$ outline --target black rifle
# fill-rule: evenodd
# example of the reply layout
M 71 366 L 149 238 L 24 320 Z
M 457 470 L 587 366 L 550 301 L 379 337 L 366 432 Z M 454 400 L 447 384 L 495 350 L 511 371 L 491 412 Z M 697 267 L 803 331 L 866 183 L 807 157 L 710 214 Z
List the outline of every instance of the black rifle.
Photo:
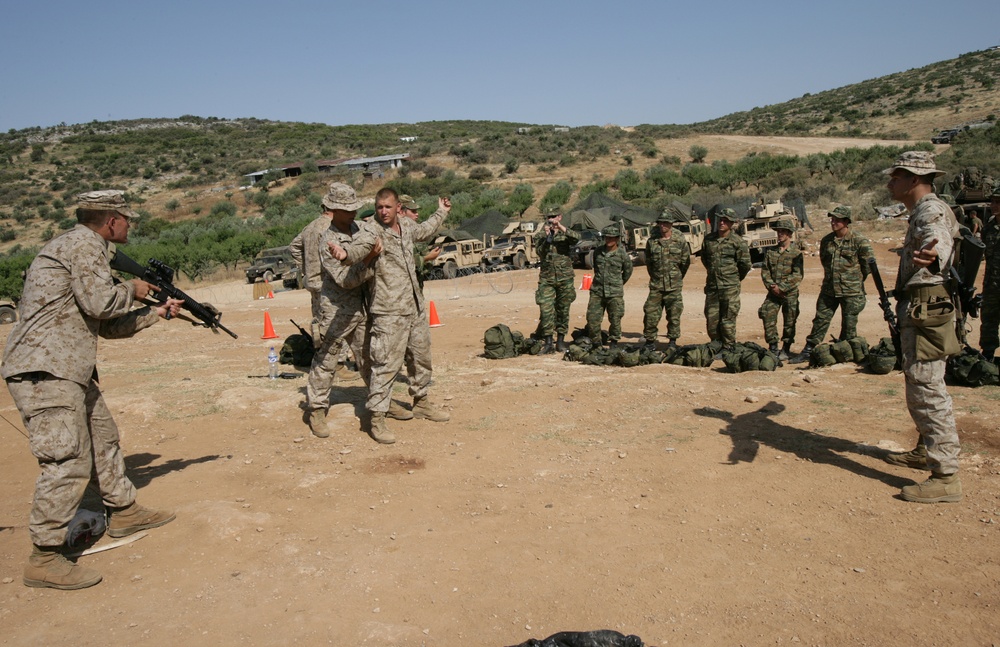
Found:
M 314 345 L 314 339 L 310 333 L 308 332 L 293 320 L 290 319 L 290 322 L 300 331 L 301 335 L 305 337 L 309 341 L 310 345 Z
M 191 313 L 198 321 L 191 320 L 192 324 L 205 326 L 217 333 L 220 329 L 236 340 L 238 336 L 220 323 L 221 312 L 209 304 L 201 304 L 173 285 L 174 269 L 155 259 L 150 259 L 147 267 L 144 267 L 118 250 L 116 250 L 110 264 L 111 269 L 130 274 L 158 288 L 154 298 L 157 303 L 162 304 L 169 298 L 181 300 L 181 307 Z
M 883 317 L 887 324 L 890 332 L 890 336 L 895 350 L 898 366 L 902 366 L 901 342 L 898 324 L 894 310 L 882 280 L 875 258 L 873 257 L 868 259 L 869 269 L 874 283 L 879 294 L 879 303 L 883 313 Z
M 956 264 L 951 266 L 951 275 L 959 300 L 963 317 L 967 316 L 977 318 L 981 307 L 982 295 L 976 295 L 975 283 L 985 252 L 985 244 L 974 236 L 965 226 L 960 228 L 961 242 L 958 246 L 956 258 Z

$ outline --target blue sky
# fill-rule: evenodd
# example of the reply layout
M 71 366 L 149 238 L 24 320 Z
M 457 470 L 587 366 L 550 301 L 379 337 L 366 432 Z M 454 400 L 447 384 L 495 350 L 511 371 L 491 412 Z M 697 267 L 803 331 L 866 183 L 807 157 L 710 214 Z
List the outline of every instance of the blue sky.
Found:
M 0 131 L 68 123 L 185 115 L 347 124 L 466 119 L 583 125 L 696 122 L 917 67 L 1000 44 L 1000 2 L 993 0 L 890 2 L 874 0 L 826 3 L 759 0 L 755 2 L 581 1 L 491 2 L 436 0 L 401 2 L 170 0 L 5 2 L 0 27 Z

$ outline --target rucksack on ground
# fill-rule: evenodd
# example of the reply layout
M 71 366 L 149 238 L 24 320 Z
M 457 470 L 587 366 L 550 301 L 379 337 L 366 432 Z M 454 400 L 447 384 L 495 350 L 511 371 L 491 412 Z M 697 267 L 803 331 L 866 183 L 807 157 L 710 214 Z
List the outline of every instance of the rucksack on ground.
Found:
M 312 339 L 306 335 L 300 333 L 296 333 L 287 337 L 279 352 L 279 363 L 300 367 L 307 367 L 311 366 L 315 351 L 314 345 Z
M 518 353 L 513 334 L 507 325 L 501 323 L 493 326 L 487 329 L 484 334 L 484 356 L 489 359 L 502 359 L 515 357 Z

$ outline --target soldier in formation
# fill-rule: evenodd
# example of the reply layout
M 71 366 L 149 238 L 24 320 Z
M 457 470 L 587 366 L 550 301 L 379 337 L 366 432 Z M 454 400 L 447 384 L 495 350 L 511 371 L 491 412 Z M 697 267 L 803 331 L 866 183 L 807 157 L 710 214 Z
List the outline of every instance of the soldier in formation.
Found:
M 706 269 L 705 303 L 704 310 L 709 338 L 713 341 L 720 340 L 725 348 L 732 348 L 736 342 L 736 322 L 740 309 L 741 282 L 749 272 L 752 266 L 747 242 L 732 230 L 739 220 L 734 211 L 727 208 L 718 214 L 718 230 L 707 236 L 702 251 L 702 262 Z
M 611 347 L 616 347 L 621 337 L 621 320 L 624 315 L 624 286 L 632 275 L 633 265 L 628 254 L 620 244 L 620 233 L 618 225 L 608 225 L 601 232 L 605 245 L 595 250 L 593 280 L 591 285 L 586 318 L 588 335 L 595 344 L 601 344 L 601 327 L 605 311 L 607 312 L 609 323 L 608 341 Z
M 788 360 L 791 346 L 794 342 L 799 311 L 799 299 L 798 288 L 803 278 L 804 269 L 802 252 L 793 240 L 796 224 L 793 217 L 784 217 L 777 220 L 772 227 L 778 235 L 778 245 L 767 251 L 761 270 L 761 278 L 768 293 L 757 314 L 763 321 L 766 342 L 771 352 L 776 354 L 780 360 Z M 780 351 L 778 347 L 779 338 L 777 320 L 780 311 L 783 319 L 783 326 L 780 340 L 782 345 Z
M 542 353 L 551 353 L 554 349 L 563 352 L 567 349 L 565 338 L 569 328 L 569 309 L 576 296 L 574 281 L 575 277 L 571 253 L 574 246 L 579 240 L 579 234 L 561 224 L 562 215 L 557 213 L 548 214 L 545 226 L 534 238 L 535 246 L 541 260 L 538 284 L 535 295 L 536 303 L 540 309 L 538 333 L 546 341 Z M 553 333 L 557 336 L 553 347 Z
M 955 329 L 955 314 L 949 280 L 955 240 L 959 233 L 958 224 L 949 206 L 934 194 L 933 179 L 941 173 L 929 152 L 911 151 L 902 154 L 885 173 L 889 174 L 888 189 L 893 198 L 903 203 L 910 213 L 895 287 L 907 407 L 919 434 L 918 446 L 909 452 L 887 455 L 886 462 L 931 471 L 930 478 L 921 483 L 903 487 L 900 496 L 907 501 L 925 503 L 958 502 L 963 495 L 958 469 L 959 442 L 951 398 L 945 386 L 946 357 L 961 351 Z
M 869 273 L 868 259 L 874 258 L 874 251 L 866 238 L 850 230 L 852 216 L 850 206 L 839 206 L 828 213 L 832 231 L 820 241 L 820 258 L 825 273 L 817 303 L 811 332 L 801 353 L 790 360 L 792 364 L 807 362 L 814 347 L 823 341 L 837 309 L 841 309 L 841 323 L 840 340 L 848 340 L 857 337 L 857 321 L 867 302 L 863 284 Z
M 121 191 L 92 191 L 78 196 L 75 228 L 45 244 L 26 272 L 19 318 L 9 336 L 3 358 L 2 374 L 27 430 L 31 449 L 40 466 L 28 527 L 33 549 L 22 576 L 26 586 L 73 590 L 94 586 L 103 577 L 95 570 L 67 560 L 63 553 L 69 527 L 92 481 L 111 515 L 107 530 L 111 537 L 124 537 L 142 530 L 161 526 L 175 519 L 174 512 L 146 509 L 136 502 L 136 488 L 127 476 L 117 428 L 100 391 L 96 366 L 98 337 L 126 338 L 179 311 L 180 300 L 169 299 L 161 305 L 133 308 L 156 288 L 140 279 L 115 283 L 109 266 L 115 244 L 127 243 L 130 226 L 138 216 L 129 208 Z
M 990 209 L 992 216 L 983 228 L 982 240 L 985 245 L 985 265 L 982 295 L 980 338 L 980 347 L 983 354 L 992 361 L 1000 344 L 1000 284 L 1000 186 L 992 192 L 990 200 Z
M 690 245 L 683 235 L 674 235 L 673 230 L 674 216 L 665 210 L 657 219 L 656 223 L 660 236 L 647 241 L 645 252 L 646 265 L 649 276 L 649 292 L 643 308 L 644 313 L 643 334 L 646 346 L 651 349 L 655 346 L 660 317 L 664 314 L 667 324 L 668 348 L 674 348 L 681 333 L 681 317 L 683 309 L 683 280 L 690 266 Z

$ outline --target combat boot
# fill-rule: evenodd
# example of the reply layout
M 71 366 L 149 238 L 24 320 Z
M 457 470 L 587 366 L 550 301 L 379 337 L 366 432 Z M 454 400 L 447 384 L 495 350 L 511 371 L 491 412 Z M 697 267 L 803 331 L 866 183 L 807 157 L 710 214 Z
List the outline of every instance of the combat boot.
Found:
M 778 354 L 778 359 L 783 362 L 789 360 L 791 351 L 791 341 L 785 341 L 782 347 Z
M 778 357 L 779 351 L 780 353 L 777 342 L 776 342 L 769 344 L 768 351 L 773 354 Z
M 386 414 L 383 412 L 372 412 L 371 417 L 369 433 L 370 437 L 377 442 L 383 444 L 391 444 L 396 442 L 395 434 L 386 426 Z
M 437 405 L 431 403 L 428 397 L 415 398 L 412 409 L 412 416 L 425 419 L 435 422 L 445 422 L 450 420 L 450 415 L 443 409 Z
M 556 350 L 559 352 L 565 352 L 569 349 L 565 341 L 565 336 L 562 332 L 557 335 Z
M 890 453 L 884 456 L 885 462 L 898 466 L 921 470 L 929 470 L 927 460 L 927 448 L 921 439 L 914 449 L 907 452 L 895 453 Z
M 655 350 L 656 346 L 654 340 L 646 340 L 643 347 L 643 350 L 647 351 L 651 351 Z
M 671 338 L 667 346 L 667 350 L 671 351 L 677 349 L 677 342 L 676 338 Z
M 811 353 L 814 347 L 812 343 L 807 342 L 803 349 L 799 354 L 792 357 L 788 360 L 790 364 L 798 364 L 808 362 L 810 359 Z
M 334 374 L 335 383 L 343 383 L 355 381 L 361 377 L 359 372 L 351 369 L 348 365 L 343 363 L 339 365 Z
M 616 349 L 618 346 L 618 340 L 610 340 L 609 343 L 608 347 L 611 349 Z
M 960 502 L 963 496 L 961 483 L 958 474 L 945 475 L 937 473 L 932 473 L 931 477 L 922 483 L 903 487 L 901 491 L 901 496 L 905 501 L 923 503 Z
M 75 564 L 59 552 L 58 547 L 45 547 L 35 545 L 23 573 L 23 582 L 27 587 L 46 588 L 51 588 L 63 590 L 75 590 L 89 587 L 98 584 L 102 579 L 101 574 L 95 570 Z
M 390 406 L 386 416 L 396 420 L 410 420 L 414 418 L 414 414 L 396 401 L 394 400 L 390 400 Z
M 554 352 L 554 346 L 553 339 L 551 335 L 543 338 L 544 344 L 539 354 L 550 354 Z
M 312 434 L 318 438 L 326 438 L 330 436 L 330 432 L 327 425 L 327 413 L 324 407 L 318 409 L 314 409 L 309 412 L 308 423 L 311 430 Z
M 124 537 L 146 529 L 150 529 L 162 526 L 175 519 L 176 515 L 171 511 L 158 511 L 145 508 L 134 501 L 130 506 L 112 510 L 107 532 L 111 537 L 118 538 Z

